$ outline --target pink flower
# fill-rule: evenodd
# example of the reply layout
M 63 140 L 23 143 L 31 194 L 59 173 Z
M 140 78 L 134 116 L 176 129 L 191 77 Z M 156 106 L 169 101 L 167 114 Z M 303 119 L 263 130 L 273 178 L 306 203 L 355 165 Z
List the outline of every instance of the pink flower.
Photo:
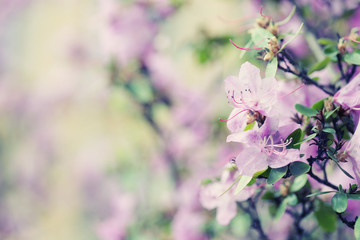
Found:
M 231 219 L 235 217 L 237 211 L 236 210 L 237 207 L 236 204 L 237 201 L 244 201 L 251 197 L 255 192 L 258 186 L 254 185 L 244 188 L 239 194 L 235 195 L 233 194 L 234 188 L 231 189 L 226 193 L 220 197 L 219 196 L 225 192 L 234 182 L 237 176 L 238 176 L 237 171 L 233 170 L 226 169 L 223 173 L 220 181 L 211 183 L 203 187 L 200 193 L 200 201 L 203 206 L 208 209 L 212 209 L 217 208 L 216 218 L 219 224 L 224 225 L 230 224 Z
M 360 130 L 358 127 L 351 139 L 348 143 L 345 148 L 345 153 L 347 153 L 352 164 L 355 177 L 359 185 L 360 185 Z
M 241 66 L 238 78 L 235 76 L 230 76 L 225 79 L 225 88 L 229 102 L 233 106 L 242 110 L 250 110 L 259 112 L 264 115 L 265 115 L 277 101 L 277 80 L 274 78 L 267 78 L 261 79 L 260 70 L 255 66 L 248 62 L 246 62 Z
M 253 176 L 254 173 L 264 170 L 268 167 L 275 168 L 279 168 L 287 165 L 292 162 L 300 160 L 300 153 L 298 149 L 285 149 L 291 143 L 291 139 L 286 141 L 283 140 L 279 131 L 274 131 L 274 126 L 271 126 L 271 122 L 268 118 L 259 130 L 252 130 L 244 132 L 234 133 L 228 136 L 227 141 L 240 142 L 245 143 L 246 147 L 240 153 L 237 157 L 236 160 L 240 175 L 249 176 Z
M 360 94 L 359 96 L 360 88 L 360 74 L 358 74 L 355 78 L 351 80 L 348 84 L 339 90 L 334 96 L 334 102 L 344 107 L 349 108 L 352 110 L 360 110 Z

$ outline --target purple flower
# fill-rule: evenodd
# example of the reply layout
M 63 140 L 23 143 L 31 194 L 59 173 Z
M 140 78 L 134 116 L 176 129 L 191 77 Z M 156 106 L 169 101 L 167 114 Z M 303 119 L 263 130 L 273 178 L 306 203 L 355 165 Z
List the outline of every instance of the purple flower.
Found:
M 351 139 L 347 144 L 345 148 L 345 152 L 348 156 L 352 164 L 355 177 L 359 185 L 360 185 L 360 130 L 358 127 Z
M 277 101 L 277 80 L 274 78 L 267 78 L 261 79 L 260 70 L 255 66 L 248 62 L 246 62 L 241 66 L 238 78 L 237 76 L 230 76 L 225 79 L 225 88 L 229 102 L 233 106 L 242 110 L 249 110 L 256 111 L 264 115 L 265 115 Z
M 298 149 L 285 149 L 290 144 L 292 140 L 283 140 L 279 131 L 274 131 L 274 126 L 268 118 L 259 130 L 252 130 L 244 132 L 234 133 L 228 136 L 227 141 L 240 142 L 245 143 L 246 147 L 240 153 L 237 157 L 236 160 L 240 175 L 251 176 L 257 172 L 266 169 L 267 167 L 278 168 L 285 166 L 292 162 L 300 160 L 300 153 Z
M 212 209 L 217 208 L 216 218 L 219 224 L 224 225 L 230 224 L 231 219 L 235 217 L 236 213 L 236 201 L 244 201 L 251 197 L 255 192 L 258 186 L 254 185 L 244 188 L 239 194 L 235 195 L 233 194 L 234 188 L 231 188 L 228 193 L 223 194 L 234 182 L 239 175 L 236 169 L 225 169 L 221 177 L 221 181 L 211 183 L 204 186 L 203 187 L 200 193 L 200 201 L 203 206 L 208 209 Z M 224 194 L 221 196 L 219 195 Z

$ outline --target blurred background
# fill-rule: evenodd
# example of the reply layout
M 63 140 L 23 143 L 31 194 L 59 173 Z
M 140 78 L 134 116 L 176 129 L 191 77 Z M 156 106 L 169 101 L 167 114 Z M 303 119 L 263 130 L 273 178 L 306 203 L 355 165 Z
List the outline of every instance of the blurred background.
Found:
M 52 240 L 189 239 L 251 239 L 249 216 L 239 213 L 228 226 L 220 226 L 215 219 L 215 210 L 209 211 L 202 208 L 198 198 L 202 180 L 219 175 L 223 166 L 228 162 L 239 146 L 224 143 L 228 132 L 225 124 L 218 121 L 219 117 L 226 119 L 232 108 L 227 103 L 222 80 L 229 75 L 236 75 L 243 60 L 239 56 L 240 52 L 229 43 L 230 38 L 243 47 L 249 38 L 247 32 L 253 25 L 262 4 L 265 13 L 278 20 L 285 18 L 291 10 L 293 4 L 287 1 L 186 0 L 0 0 L 0 239 Z M 314 29 L 330 19 L 337 19 L 335 26 L 339 33 L 345 34 L 358 23 L 358 1 L 352 1 L 309 1 L 297 1 L 305 10 L 306 18 L 322 11 L 327 11 L 314 24 Z M 312 59 L 302 37 L 292 44 L 292 52 L 311 63 Z M 296 16 L 285 28 L 295 32 L 302 21 Z M 276 228 L 269 224 L 267 228 L 275 232 Z M 264 68 L 260 61 L 254 63 Z

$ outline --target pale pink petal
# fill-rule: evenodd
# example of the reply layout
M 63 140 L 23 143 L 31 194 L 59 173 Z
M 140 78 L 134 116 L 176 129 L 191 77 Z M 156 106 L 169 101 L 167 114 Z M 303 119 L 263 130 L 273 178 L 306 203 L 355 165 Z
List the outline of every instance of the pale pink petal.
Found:
M 256 147 L 249 146 L 249 147 L 245 149 L 237 156 L 236 161 L 239 172 L 240 175 L 249 176 L 253 176 L 253 174 L 259 171 L 266 169 L 268 166 L 268 164 L 266 160 L 268 156 L 264 153 L 260 152 L 260 149 Z

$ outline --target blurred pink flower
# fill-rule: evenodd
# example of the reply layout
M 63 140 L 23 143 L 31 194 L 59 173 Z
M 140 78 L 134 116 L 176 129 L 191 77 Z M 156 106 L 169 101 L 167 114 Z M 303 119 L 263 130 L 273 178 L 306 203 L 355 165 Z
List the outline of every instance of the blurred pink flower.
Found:
M 133 214 L 135 209 L 135 200 L 132 195 L 124 194 L 119 194 L 112 200 L 112 205 L 111 216 L 102 222 L 97 226 L 97 232 L 100 239 L 105 240 L 115 240 L 126 239 L 126 235 L 127 229 L 131 222 L 133 218 Z
M 234 195 L 234 188 L 231 189 L 226 193 L 220 197 L 219 196 L 225 192 L 233 183 L 238 175 L 236 170 L 224 169 L 223 173 L 219 182 L 213 182 L 208 184 L 203 187 L 200 193 L 200 201 L 204 208 L 208 209 L 212 209 L 217 208 L 217 212 L 216 217 L 218 223 L 222 225 L 228 225 L 235 216 L 237 212 L 236 209 L 237 209 L 236 202 L 239 201 L 244 201 L 251 197 L 255 192 L 258 186 L 254 185 L 249 187 L 245 187 L 238 195 Z
M 346 108 L 350 108 L 352 110 L 360 110 L 360 94 L 359 96 L 360 88 L 360 74 L 356 75 L 351 81 L 337 92 L 334 96 L 334 102 Z

